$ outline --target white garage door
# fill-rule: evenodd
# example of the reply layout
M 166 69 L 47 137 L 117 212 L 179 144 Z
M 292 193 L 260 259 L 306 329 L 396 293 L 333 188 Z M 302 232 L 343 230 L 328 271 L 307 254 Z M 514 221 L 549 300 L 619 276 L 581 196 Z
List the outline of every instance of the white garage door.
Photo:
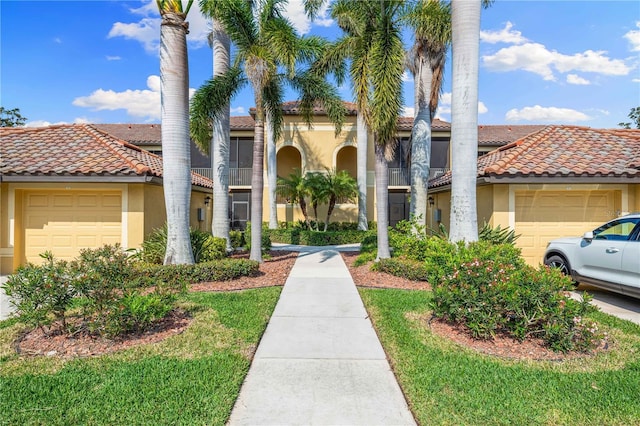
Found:
M 568 236 L 580 236 L 585 232 L 593 229 L 616 216 L 616 211 L 620 210 L 621 198 L 620 191 L 516 191 L 515 196 L 515 233 L 521 235 L 517 242 L 527 262 L 532 265 L 537 265 L 542 262 L 542 258 L 547 244 L 551 239 Z
M 121 222 L 122 200 L 121 193 L 117 191 L 26 191 L 23 200 L 24 260 L 35 263 L 41 263 L 40 253 L 51 250 L 56 258 L 70 260 L 76 257 L 82 248 L 96 248 L 106 244 L 121 243 Z

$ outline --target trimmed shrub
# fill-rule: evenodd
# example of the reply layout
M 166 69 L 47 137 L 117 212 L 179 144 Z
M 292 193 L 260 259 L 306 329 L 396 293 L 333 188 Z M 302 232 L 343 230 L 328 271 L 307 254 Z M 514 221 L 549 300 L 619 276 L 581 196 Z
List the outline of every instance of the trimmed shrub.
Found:
M 261 244 L 261 249 L 263 253 L 268 252 L 271 248 L 270 230 L 268 229 L 267 224 L 263 223 L 262 225 Z M 247 222 L 245 233 L 245 249 L 250 251 L 251 247 L 251 223 Z
M 374 265 L 375 269 L 381 272 L 385 272 L 397 276 L 401 276 L 410 280 L 417 281 L 428 281 L 429 277 L 429 272 L 426 265 L 424 263 L 400 257 L 392 257 L 394 258 L 381 259 Z
M 259 263 L 248 259 L 224 259 L 192 265 L 157 265 L 153 264 L 139 265 L 138 268 L 140 274 L 147 277 L 152 282 L 157 284 L 161 283 L 172 291 L 185 291 L 188 284 L 201 282 L 216 281 L 226 281 L 235 279 L 242 276 L 251 276 L 257 274 L 259 270 Z
M 245 246 L 245 241 L 244 232 L 237 230 L 231 230 L 229 233 L 230 238 L 231 242 L 231 246 L 235 249 L 237 249 Z

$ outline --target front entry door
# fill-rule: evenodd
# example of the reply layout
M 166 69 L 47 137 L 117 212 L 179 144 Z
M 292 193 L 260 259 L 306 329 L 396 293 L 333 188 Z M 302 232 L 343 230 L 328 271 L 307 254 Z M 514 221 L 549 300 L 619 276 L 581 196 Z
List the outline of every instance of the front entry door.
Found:
M 246 228 L 246 224 L 249 219 L 249 201 L 232 201 L 232 221 L 231 228 L 235 230 L 243 230 Z

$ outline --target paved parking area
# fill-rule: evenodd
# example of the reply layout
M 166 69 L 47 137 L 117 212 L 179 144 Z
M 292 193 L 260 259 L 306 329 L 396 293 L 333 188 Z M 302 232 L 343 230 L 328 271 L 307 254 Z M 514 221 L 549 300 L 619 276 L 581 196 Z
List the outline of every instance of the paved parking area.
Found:
M 589 285 L 581 284 L 576 290 L 572 292 L 572 297 L 579 298 L 585 291 L 593 296 L 592 303 L 600 308 L 604 312 L 635 323 L 640 325 L 640 299 L 635 298 L 598 289 Z

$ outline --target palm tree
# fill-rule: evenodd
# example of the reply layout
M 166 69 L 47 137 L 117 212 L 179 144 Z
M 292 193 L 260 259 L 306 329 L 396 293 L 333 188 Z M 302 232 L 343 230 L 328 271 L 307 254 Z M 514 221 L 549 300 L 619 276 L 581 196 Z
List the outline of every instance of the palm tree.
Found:
M 228 214 L 229 206 L 229 199 L 228 195 L 229 187 L 230 112 L 230 103 L 227 101 L 220 116 L 213 119 L 213 134 L 210 151 L 212 166 L 212 170 L 214 174 L 213 185 L 213 199 L 212 232 L 215 237 L 225 238 L 227 242 L 227 250 L 231 250 L 230 230 Z M 223 76 L 230 68 L 230 41 L 220 22 L 214 19 L 212 23 L 211 43 L 213 50 L 213 76 Z
M 194 0 L 189 0 L 184 10 L 181 0 L 156 0 L 162 18 L 160 37 L 161 114 L 162 125 L 163 177 L 163 184 L 168 226 L 166 250 L 164 264 L 194 264 L 194 259 L 190 241 L 189 212 L 191 192 L 188 81 L 188 64 L 186 38 L 188 27 L 186 17 Z
M 327 230 L 331 215 L 333 212 L 337 201 L 343 199 L 351 200 L 357 196 L 358 192 L 358 186 L 356 181 L 351 177 L 347 171 L 343 170 L 337 172 L 334 170 L 327 170 L 327 174 L 325 176 L 325 186 L 324 190 L 328 203 L 328 207 L 326 219 L 324 225 L 324 231 L 328 231 Z
M 310 198 L 310 203 L 314 212 L 315 230 L 319 232 L 319 228 L 318 205 L 328 202 L 328 193 L 327 191 L 328 183 L 324 174 L 320 172 L 309 172 L 305 174 L 303 183 Z
M 411 199 L 410 203 L 411 215 L 422 227 L 426 226 L 427 197 L 430 168 L 431 140 L 431 125 L 438 103 L 441 88 L 447 49 L 451 40 L 451 20 L 450 5 L 443 3 L 438 0 L 421 0 L 408 13 L 406 19 L 410 26 L 414 29 L 415 37 L 415 42 L 407 56 L 407 65 L 414 78 L 415 108 L 415 115 L 411 138 Z
M 297 54 L 298 38 L 291 24 L 282 16 L 283 0 L 275 0 L 259 4 L 262 8 L 256 9 L 253 2 L 242 0 L 211 0 L 203 3 L 202 7 L 208 15 L 219 21 L 237 49 L 233 66 L 223 75 L 214 77 L 202 86 L 192 100 L 192 122 L 195 128 L 193 134 L 195 139 L 205 139 L 208 132 L 210 119 L 220 115 L 220 105 L 225 105 L 247 82 L 252 86 L 256 109 L 255 118 L 251 191 L 251 248 L 250 259 L 262 262 L 261 244 L 262 234 L 264 135 L 265 110 L 272 114 L 273 122 L 278 124 L 273 131 L 277 131 L 282 120 L 282 113 L 280 107 L 282 95 L 277 83 L 278 66 L 285 67 L 290 75 L 293 75 Z
M 450 229 L 449 239 L 454 242 L 462 241 L 471 242 L 478 240 L 476 192 L 477 168 L 478 94 L 479 41 L 481 6 L 487 7 L 491 2 L 487 0 L 452 0 L 451 6 L 452 18 L 452 63 L 453 67 L 452 84 L 452 122 L 451 129 L 452 151 L 452 183 Z
M 397 121 L 402 107 L 402 74 L 404 70 L 404 49 L 402 43 L 400 17 L 404 0 L 387 0 L 363 2 L 346 0 L 338 0 L 331 6 L 331 14 L 345 34 L 341 39 L 336 42 L 330 62 L 336 62 L 336 58 L 347 58 L 351 59 L 350 72 L 359 112 L 374 135 L 378 258 L 390 258 L 388 235 L 388 160 L 392 157 L 396 142 Z
M 304 87 L 307 92 L 303 93 L 303 102 L 308 104 L 310 95 L 321 91 L 325 99 L 332 99 L 326 106 L 336 115 L 339 108 L 334 108 L 337 92 L 316 75 L 298 76 L 295 67 L 299 59 L 310 61 L 321 52 L 325 43 L 317 37 L 299 37 L 288 20 L 281 15 L 287 0 L 273 0 L 262 2 L 254 2 L 243 0 L 203 0 L 201 4 L 203 11 L 220 22 L 237 49 L 233 64 L 225 74 L 217 76 L 205 83 L 192 98 L 191 118 L 192 136 L 196 141 L 208 140 L 211 132 L 211 120 L 221 114 L 221 105 L 225 105 L 247 83 L 252 86 L 256 106 L 254 134 L 251 201 L 251 247 L 250 259 L 262 261 L 261 244 L 262 228 L 265 121 L 266 116 L 273 129 L 273 140 L 277 140 L 281 132 L 283 120 L 281 105 L 284 93 L 283 84 L 288 81 L 295 87 Z M 313 83 L 312 89 L 305 85 Z M 313 99 L 324 99 L 321 95 Z
M 306 184 L 305 179 L 300 170 L 296 168 L 293 173 L 289 174 L 288 178 L 283 178 L 279 177 L 277 182 L 277 194 L 285 198 L 292 204 L 298 203 L 308 229 L 311 229 L 306 202 L 306 198 L 309 194 L 308 188 Z

